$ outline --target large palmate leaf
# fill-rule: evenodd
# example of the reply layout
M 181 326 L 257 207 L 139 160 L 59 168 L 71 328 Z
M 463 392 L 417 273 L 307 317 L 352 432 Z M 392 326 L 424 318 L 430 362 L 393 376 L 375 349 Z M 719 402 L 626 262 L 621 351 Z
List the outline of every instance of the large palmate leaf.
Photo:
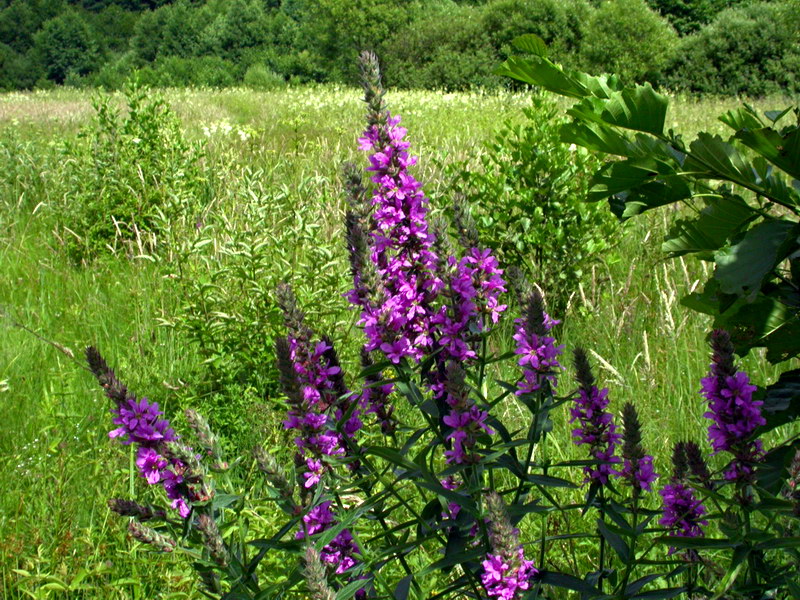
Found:
M 800 128 L 795 122 L 780 129 L 778 123 L 791 109 L 759 114 L 750 105 L 728 111 L 719 118 L 735 131 L 729 139 L 703 132 L 687 147 L 679 133 L 664 131 L 669 99 L 646 85 L 622 86 L 616 77 L 596 77 L 553 64 L 539 38 L 525 37 L 518 46 L 534 56 L 529 60 L 512 56 L 497 72 L 576 100 L 566 112 L 573 120 L 560 129 L 561 140 L 611 157 L 593 176 L 587 200 L 607 200 L 613 213 L 623 221 L 649 210 L 681 202 L 693 207 L 701 197 L 705 207 L 692 216 L 681 211 L 661 248 L 672 256 L 690 255 L 717 263 L 714 276 L 699 293 L 691 294 L 682 301 L 685 306 L 714 316 L 715 326 L 729 329 L 739 352 L 746 353 L 753 347 L 766 346 L 768 360 L 778 362 L 800 354 L 800 225 Z
M 720 283 L 721 292 L 754 297 L 766 277 L 793 249 L 797 248 L 800 229 L 797 223 L 781 220 L 767 220 L 749 229 L 740 242 L 722 249 L 714 254 L 716 265 L 714 277 Z
M 724 195 L 707 199 L 705 208 L 700 212 L 698 217 L 693 219 L 679 219 L 675 221 L 666 240 L 662 245 L 662 250 L 669 253 L 674 257 L 695 252 L 701 259 L 710 260 L 714 257 L 710 252 L 722 247 L 756 216 L 752 208 L 738 196 Z
M 726 180 L 746 188 L 756 193 L 788 207 L 800 206 L 800 195 L 797 190 L 786 184 L 785 178 L 762 164 L 750 160 L 731 143 L 723 140 L 720 136 L 702 132 L 690 146 L 690 152 L 684 165 L 687 174 L 700 179 Z

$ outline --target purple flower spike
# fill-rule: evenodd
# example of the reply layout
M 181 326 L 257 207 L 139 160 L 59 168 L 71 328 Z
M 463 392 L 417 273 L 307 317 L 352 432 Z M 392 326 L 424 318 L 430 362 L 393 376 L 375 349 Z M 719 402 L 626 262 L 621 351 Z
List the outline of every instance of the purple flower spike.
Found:
M 620 463 L 620 458 L 614 454 L 622 438 L 621 434 L 617 433 L 612 414 L 606 410 L 609 404 L 607 388 L 597 389 L 585 351 L 577 347 L 574 351 L 574 361 L 576 372 L 576 378 L 579 384 L 579 392 L 570 411 L 571 415 L 570 422 L 578 421 L 580 426 L 572 430 L 575 445 L 589 445 L 590 455 L 600 464 L 583 467 L 588 481 L 606 485 L 610 476 L 617 473 L 612 465 Z
M 761 414 L 762 401 L 753 400 L 753 392 L 758 388 L 750 384 L 748 375 L 742 371 L 738 371 L 734 363 L 734 349 L 728 333 L 723 330 L 716 330 L 711 333 L 712 361 L 709 375 L 701 380 L 702 387 L 701 394 L 707 399 L 709 409 L 703 416 L 713 421 L 708 430 L 708 434 L 714 453 L 724 451 L 733 454 L 734 458 L 724 475 L 728 481 L 752 482 L 754 475 L 753 464 L 759 462 L 763 456 L 763 448 L 759 440 L 747 441 L 755 430 L 767 422 Z
M 525 559 L 523 547 L 519 543 L 518 537 L 519 533 L 510 523 L 503 500 L 496 492 L 490 492 L 486 497 L 486 504 L 491 551 L 482 563 L 483 571 L 480 576 L 489 598 L 498 598 L 502 600 L 514 600 L 521 597 L 525 591 L 529 590 L 534 578 L 539 573 L 532 561 Z
M 704 537 L 703 527 L 708 526 L 708 521 L 702 518 L 708 512 L 701 501 L 696 498 L 694 490 L 686 484 L 691 470 L 692 454 L 696 445 L 690 442 L 679 442 L 674 446 L 673 457 L 673 474 L 670 484 L 666 485 L 660 492 L 663 499 L 663 515 L 659 522 L 663 526 L 669 529 L 669 536 L 698 537 Z M 696 551 L 688 551 L 685 555 L 687 559 L 694 560 L 698 558 Z M 678 549 L 671 547 L 668 553 L 673 554 Z
M 517 395 L 536 392 L 546 384 L 553 388 L 557 386 L 557 374 L 562 369 L 557 357 L 563 352 L 563 346 L 555 346 L 555 338 L 546 334 L 560 321 L 553 320 L 544 310 L 543 299 L 539 291 L 535 291 L 528 297 L 525 318 L 517 320 L 516 332 L 512 338 L 518 343 L 515 352 L 520 357 L 518 363 L 523 369 L 524 379 L 518 383 Z
M 651 491 L 651 485 L 658 477 L 653 468 L 653 457 L 644 453 L 641 441 L 641 427 L 637 411 L 632 403 L 626 403 L 622 409 L 623 427 L 623 440 L 622 453 L 624 461 L 624 468 L 617 474 L 629 482 L 633 489 L 635 497 L 642 491 Z

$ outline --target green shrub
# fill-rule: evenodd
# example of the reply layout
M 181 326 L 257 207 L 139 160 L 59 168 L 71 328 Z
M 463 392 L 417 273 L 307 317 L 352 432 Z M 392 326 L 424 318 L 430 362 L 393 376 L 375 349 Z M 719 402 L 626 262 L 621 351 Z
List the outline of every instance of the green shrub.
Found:
M 491 74 L 497 63 L 495 53 L 479 19 L 479 13 L 475 8 L 436 4 L 425 9 L 405 28 L 399 30 L 385 43 L 383 55 L 387 58 L 384 67 L 386 81 L 388 85 L 406 88 L 436 88 L 448 90 L 461 90 L 479 86 L 496 87 L 500 80 Z
M 144 85 L 155 87 L 225 87 L 234 85 L 238 79 L 238 68 L 234 64 L 219 57 L 209 56 L 194 58 L 183 58 L 176 56 L 169 56 L 157 59 L 154 63 L 136 70 L 137 76 Z
M 201 149 L 185 140 L 178 119 L 162 98 L 134 85 L 126 92 L 127 112 L 120 111 L 108 96 L 95 100 L 95 118 L 82 132 L 78 142 L 64 145 L 66 191 L 60 217 L 64 242 L 69 256 L 77 262 L 91 259 L 110 249 L 114 251 L 121 250 L 136 254 L 151 253 L 156 250 L 156 235 L 180 215 L 185 215 L 195 203 L 202 199 L 204 188 L 203 178 L 198 166 Z
M 613 73 L 628 81 L 656 81 L 673 56 L 677 42 L 677 35 L 667 21 L 651 10 L 643 0 L 605 0 L 591 15 L 587 23 L 580 55 L 584 68 L 594 73 Z
M 247 86 L 259 90 L 266 90 L 273 89 L 284 86 L 286 82 L 283 77 L 272 71 L 262 64 L 256 64 L 250 66 L 245 73 L 243 83 Z
M 79 14 L 73 11 L 67 11 L 56 17 L 45 22 L 42 27 L 34 36 L 34 50 L 42 63 L 47 78 L 57 83 L 63 83 L 70 72 L 80 76 L 85 75 L 96 69 L 100 62 L 100 54 L 94 34 Z
M 731 2 L 724 0 L 647 0 L 650 7 L 669 20 L 679 34 L 684 35 L 696 31 L 711 20 L 716 13 Z
M 576 53 L 581 43 L 583 25 L 589 17 L 590 5 L 584 0 L 497 0 L 486 4 L 482 12 L 481 24 L 498 56 L 504 59 L 510 54 L 512 39 L 527 33 L 534 33 L 540 36 L 548 45 L 552 52 L 559 60 L 570 62 L 570 55 Z
M 590 176 L 599 163 L 586 150 L 561 143 L 556 107 L 535 97 L 533 107 L 525 110 L 526 121 L 522 124 L 505 124 L 481 157 L 481 168 L 476 170 L 462 163 L 454 168 L 456 193 L 462 195 L 471 209 L 482 243 L 493 249 L 503 265 L 516 266 L 529 273 L 534 281 L 547 282 L 548 302 L 555 314 L 562 314 L 570 294 L 577 290 L 587 273 L 587 268 L 609 249 L 609 240 L 616 227 L 616 221 L 604 206 L 586 202 Z
M 109 90 L 118 90 L 124 88 L 125 84 L 129 81 L 135 69 L 135 56 L 130 52 L 117 56 L 107 61 L 94 76 L 94 85 Z
M 174 247 L 174 273 L 169 279 L 179 302 L 180 309 L 162 323 L 173 328 L 197 350 L 202 360 L 203 370 L 192 379 L 197 383 L 182 394 L 185 406 L 200 406 L 214 416 L 223 434 L 245 446 L 254 424 L 253 405 L 259 399 L 274 405 L 280 403 L 273 341 L 283 330 L 283 319 L 273 294 L 280 282 L 292 281 L 306 311 L 324 323 L 327 331 L 340 341 L 345 327 L 335 322 L 339 316 L 347 315 L 342 297 L 329 291 L 347 288 L 347 277 L 342 256 L 336 254 L 328 243 L 318 243 L 324 234 L 318 218 L 319 206 L 329 206 L 334 201 L 323 192 L 331 187 L 328 181 L 310 177 L 304 179 L 291 194 L 287 188 L 269 181 L 269 175 L 261 170 L 218 165 L 215 170 L 221 175 L 218 184 L 226 189 L 218 194 L 215 209 L 204 215 L 190 234 L 182 237 Z M 242 404 L 245 395 L 250 406 Z
M 703 93 L 761 95 L 783 91 L 795 92 L 800 90 L 800 7 L 798 3 L 778 2 L 762 2 L 724 10 L 712 23 L 694 35 L 684 38 L 680 46 L 679 53 L 666 79 L 670 86 Z

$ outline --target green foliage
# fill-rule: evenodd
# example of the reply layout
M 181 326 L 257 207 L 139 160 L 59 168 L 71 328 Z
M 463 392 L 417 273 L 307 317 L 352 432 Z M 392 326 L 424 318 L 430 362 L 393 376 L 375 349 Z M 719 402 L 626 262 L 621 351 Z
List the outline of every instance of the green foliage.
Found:
M 716 13 L 723 9 L 728 2 L 724 0 L 647 0 L 649 6 L 663 16 L 667 18 L 680 35 L 684 35 L 696 31 L 711 20 Z
M 33 87 L 37 80 L 43 76 L 44 72 L 39 62 L 32 57 L 31 53 L 25 54 L 18 53 L 12 48 L 5 44 L 0 44 L 0 90 L 8 91 L 21 88 L 29 88 Z
M 215 56 L 206 56 L 194 58 L 183 58 L 176 56 L 166 56 L 157 60 L 153 63 L 138 70 L 137 75 L 144 85 L 158 87 L 190 87 L 194 86 L 209 87 L 224 87 L 233 85 L 236 81 L 237 68 L 234 63 Z
M 141 87 L 134 86 L 126 91 L 127 110 L 124 114 L 115 105 L 111 97 L 101 97 L 94 102 L 96 113 L 92 123 L 84 129 L 79 142 L 65 145 L 67 189 L 60 212 L 61 230 L 68 255 L 76 262 L 92 259 L 110 249 L 139 254 L 148 254 L 156 251 L 156 235 L 178 216 L 191 217 L 188 213 L 203 199 L 204 183 L 197 164 L 202 154 L 199 147 L 186 141 L 177 118 L 162 98 Z
M 447 90 L 461 90 L 479 86 L 495 87 L 498 81 L 490 73 L 496 62 L 490 41 L 473 8 L 442 4 L 435 4 L 418 12 L 414 21 L 406 28 L 400 30 L 384 44 L 386 81 L 388 85 L 409 88 L 439 88 Z M 459 27 L 454 28 L 452 23 L 460 23 Z
M 534 97 L 533 106 L 524 111 L 527 120 L 519 124 L 506 124 L 480 157 L 481 169 L 477 170 L 465 164 L 458 165 L 455 192 L 463 196 L 472 209 L 482 243 L 493 249 L 504 266 L 518 266 L 547 288 L 549 303 L 555 314 L 563 314 L 569 297 L 586 278 L 589 266 L 607 253 L 616 227 L 613 217 L 596 205 L 586 202 L 590 176 L 598 166 L 597 160 L 583 148 L 561 144 L 556 108 L 541 98 Z
M 199 353 L 204 370 L 196 375 L 196 385 L 181 399 L 185 406 L 202 406 L 203 410 L 215 415 L 215 422 L 226 437 L 240 445 L 245 443 L 254 423 L 251 413 L 254 398 L 275 403 L 278 395 L 273 342 L 282 329 L 283 321 L 274 297 L 274 290 L 282 281 L 297 281 L 297 292 L 312 315 L 327 321 L 345 301 L 324 291 L 346 286 L 344 274 L 332 268 L 337 263 L 330 247 L 319 243 L 322 228 L 309 219 L 311 202 L 319 201 L 317 182 L 309 177 L 290 194 L 286 187 L 264 189 L 265 172 L 244 167 L 236 176 L 237 188 L 229 191 L 230 208 L 219 207 L 201 217 L 192 235 L 184 236 L 174 248 L 174 271 L 170 280 L 180 303 L 178 310 L 162 322 L 173 328 Z M 248 396 L 251 408 L 242 405 L 243 392 Z
M 300 3 L 302 10 L 296 42 L 298 49 L 307 50 L 317 57 L 327 72 L 326 80 L 353 83 L 358 82 L 357 57 L 362 50 L 376 50 L 394 33 L 402 29 L 410 20 L 418 4 L 418 0 L 314 0 Z
M 285 80 L 279 75 L 262 64 L 256 64 L 249 67 L 244 75 L 243 82 L 246 86 L 259 90 L 265 90 L 274 89 L 285 85 Z
M 796 185 L 800 172 L 800 109 L 767 112 L 762 116 L 746 105 L 719 118 L 735 132 L 727 138 L 702 132 L 688 145 L 676 132 L 664 130 L 669 100 L 648 86 L 623 86 L 616 78 L 596 77 L 559 68 L 542 54 L 530 60 L 512 58 L 502 68 L 503 74 L 579 100 L 568 112 L 574 120 L 562 129 L 562 139 L 604 154 L 624 157 L 606 164 L 593 176 L 590 199 L 607 199 L 613 212 L 623 220 L 662 206 L 685 203 L 695 211 L 677 217 L 662 249 L 674 256 L 688 254 L 713 263 L 714 273 L 702 290 L 683 298 L 684 305 L 715 317 L 715 326 L 729 329 L 740 354 L 754 347 L 766 347 L 768 360 L 775 363 L 800 355 L 800 270 L 797 265 L 800 254 L 800 191 Z
M 34 51 L 43 65 L 47 78 L 59 84 L 64 83 L 69 74 L 81 76 L 89 73 L 99 65 L 100 53 L 96 39 L 88 24 L 77 12 L 67 11 L 43 24 L 41 29 L 34 35 Z
M 584 0 L 496 0 L 486 4 L 480 15 L 481 25 L 489 39 L 498 57 L 505 59 L 511 52 L 511 42 L 518 36 L 529 33 L 537 34 L 552 48 L 554 55 L 561 61 L 574 62 L 574 55 L 578 50 L 582 42 L 584 26 L 591 13 L 591 6 Z
M 711 24 L 683 40 L 667 81 L 671 86 L 704 93 L 736 95 L 740 94 L 759 95 L 785 90 L 791 92 L 800 92 L 800 10 L 797 2 L 758 2 L 728 9 L 719 13 Z
M 179 56 L 184 58 L 197 55 L 201 47 L 201 37 L 204 25 L 204 12 L 200 9 L 195 9 L 188 2 L 182 1 L 143 14 L 136 23 L 130 45 L 137 58 L 144 62 L 151 62 L 161 57 Z
M 668 22 L 650 9 L 644 0 L 605 0 L 590 16 L 586 24 L 580 54 L 581 64 L 589 71 L 595 73 L 606 72 L 615 74 L 627 81 L 656 81 L 673 56 L 677 42 L 677 36 Z

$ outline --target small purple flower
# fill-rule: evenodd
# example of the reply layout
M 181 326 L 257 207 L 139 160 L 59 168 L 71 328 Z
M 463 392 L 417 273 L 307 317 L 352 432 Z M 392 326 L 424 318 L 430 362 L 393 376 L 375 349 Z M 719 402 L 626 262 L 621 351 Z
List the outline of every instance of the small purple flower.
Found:
M 482 563 L 483 570 L 480 576 L 489 598 L 498 598 L 502 600 L 514 600 L 522 596 L 523 592 L 529 590 L 534 577 L 539 574 L 533 562 L 525 559 L 523 547 L 518 542 L 519 531 L 511 525 L 503 500 L 496 492 L 490 492 L 486 497 L 489 537 L 491 551 Z
M 643 491 L 651 491 L 651 485 L 658 477 L 653 468 L 653 456 L 646 455 L 637 459 L 625 459 L 623 468 L 618 474 L 629 481 L 636 487 Z
M 117 406 L 112 408 L 111 412 L 116 415 L 112 422 L 120 427 L 110 432 L 108 437 L 115 438 L 125 436 L 122 443 L 127 445 L 134 443 L 147 447 L 152 447 L 163 442 L 175 441 L 177 437 L 167 421 L 162 418 L 163 414 L 159 408 L 158 403 L 152 403 L 145 397 L 138 400 L 131 395 Z
M 486 589 L 489 598 L 498 598 L 502 600 L 512 600 L 521 597 L 521 593 L 530 589 L 532 579 L 538 572 L 532 561 L 524 559 L 522 548 L 519 547 L 519 565 L 516 569 L 506 563 L 501 555 L 488 554 L 486 560 L 482 561 L 483 570 L 481 581 Z
M 161 471 L 166 468 L 169 463 L 153 449 L 145 447 L 140 447 L 137 452 L 136 465 L 140 473 L 147 481 L 151 485 L 158 483 L 162 477 Z
M 624 467 L 617 474 L 628 482 L 633 488 L 634 497 L 638 496 L 641 491 L 651 491 L 651 485 L 658 477 L 653 468 L 653 457 L 645 453 L 641 443 L 641 426 L 636 409 L 631 402 L 624 404 L 622 412 L 623 426 L 623 435 L 622 456 L 624 460 Z

